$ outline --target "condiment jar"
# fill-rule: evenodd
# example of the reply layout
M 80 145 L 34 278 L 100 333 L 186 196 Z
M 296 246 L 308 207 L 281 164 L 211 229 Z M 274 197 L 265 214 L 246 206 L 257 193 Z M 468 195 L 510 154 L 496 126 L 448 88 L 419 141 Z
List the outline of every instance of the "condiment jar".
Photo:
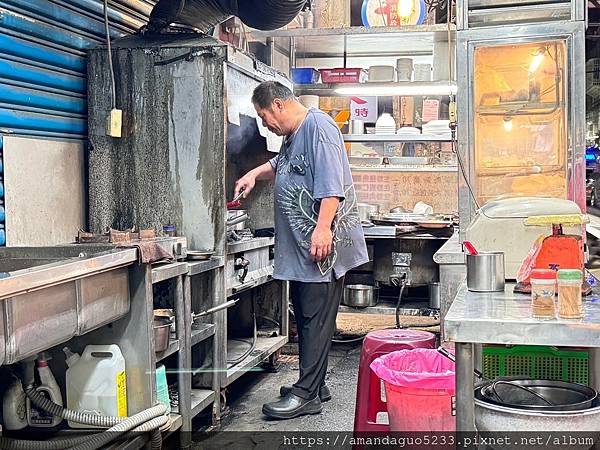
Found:
M 172 225 L 168 224 L 170 225 L 164 225 L 163 228 L 163 232 L 165 236 L 172 237 L 176 237 L 177 233 L 176 226 Z
M 556 284 L 557 276 L 555 270 L 545 269 L 537 269 L 532 271 L 530 276 L 531 288 L 531 296 L 532 318 L 547 320 L 556 318 L 555 302 Z
M 562 269 L 557 272 L 558 290 L 558 301 L 559 305 L 558 310 L 559 317 L 565 319 L 579 319 L 583 317 L 582 290 L 583 275 L 581 270 L 571 269 Z

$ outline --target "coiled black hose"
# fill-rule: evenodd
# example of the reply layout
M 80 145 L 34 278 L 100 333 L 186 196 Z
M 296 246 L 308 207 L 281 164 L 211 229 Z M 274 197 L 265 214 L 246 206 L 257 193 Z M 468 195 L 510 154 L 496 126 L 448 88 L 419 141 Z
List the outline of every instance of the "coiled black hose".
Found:
M 222 22 L 230 16 L 237 16 L 247 25 L 253 28 L 264 30 L 273 30 L 284 26 L 293 20 L 305 5 L 306 0 L 160 0 L 153 8 L 147 28 L 149 32 L 159 32 L 172 23 L 179 23 L 196 28 L 204 32 Z

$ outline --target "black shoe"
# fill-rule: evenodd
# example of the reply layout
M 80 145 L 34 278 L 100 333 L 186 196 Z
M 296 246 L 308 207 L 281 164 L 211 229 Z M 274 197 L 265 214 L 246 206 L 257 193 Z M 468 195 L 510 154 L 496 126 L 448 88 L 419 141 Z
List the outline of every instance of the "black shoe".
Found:
M 326 402 L 330 400 L 331 400 L 332 396 L 329 389 L 327 385 L 322 385 L 319 390 L 319 397 L 321 401 L 322 402 Z M 292 386 L 288 385 L 285 385 L 280 387 L 280 396 L 285 397 L 288 393 L 292 392 Z
M 322 405 L 320 399 L 317 397 L 311 400 L 306 400 L 290 392 L 287 396 L 278 401 L 264 404 L 262 410 L 267 417 L 274 419 L 290 419 L 310 414 L 319 414 L 322 410 Z

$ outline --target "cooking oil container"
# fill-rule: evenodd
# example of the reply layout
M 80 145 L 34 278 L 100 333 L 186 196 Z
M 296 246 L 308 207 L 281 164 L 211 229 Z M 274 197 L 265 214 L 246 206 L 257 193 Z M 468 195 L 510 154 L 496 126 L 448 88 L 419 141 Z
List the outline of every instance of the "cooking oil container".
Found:
M 127 417 L 127 401 L 125 360 L 118 345 L 88 345 L 81 356 L 71 352 L 68 348 L 64 349 L 67 359 L 68 369 L 66 373 L 67 399 L 67 409 L 105 416 Z M 90 426 L 69 422 L 70 426 L 76 428 L 90 428 Z

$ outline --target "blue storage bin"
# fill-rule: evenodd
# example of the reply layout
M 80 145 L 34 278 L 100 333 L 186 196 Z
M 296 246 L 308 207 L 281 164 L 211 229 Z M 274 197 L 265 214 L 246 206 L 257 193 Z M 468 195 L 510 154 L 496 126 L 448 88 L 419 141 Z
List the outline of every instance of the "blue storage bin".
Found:
M 313 68 L 293 68 L 291 72 L 292 77 L 292 81 L 296 84 L 314 84 L 318 82 L 320 77 L 320 72 Z
M 4 196 L 4 186 L 2 181 L 0 181 L 0 198 L 3 198 Z
M 5 246 L 6 242 L 6 238 L 5 231 L 4 229 L 0 229 L 0 246 Z
M 5 220 L 5 209 L 3 205 L 0 205 L 0 222 L 4 222 Z

